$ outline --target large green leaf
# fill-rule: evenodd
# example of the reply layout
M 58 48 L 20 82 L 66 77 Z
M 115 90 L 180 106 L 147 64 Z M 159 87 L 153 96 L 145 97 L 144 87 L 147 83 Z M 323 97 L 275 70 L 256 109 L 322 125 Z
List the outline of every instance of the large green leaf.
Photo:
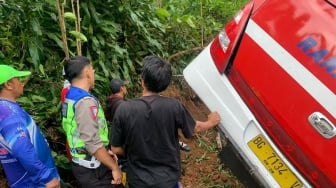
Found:
M 170 16 L 169 12 L 165 9 L 161 8 L 158 8 L 156 12 L 156 15 L 161 19 L 166 19 Z
M 65 12 L 64 14 L 64 18 L 66 18 L 68 20 L 72 21 L 76 21 L 76 15 L 74 13 L 70 12 Z
M 87 42 L 87 38 L 83 33 L 76 31 L 73 30 L 73 31 L 68 32 L 77 39 L 78 39 L 83 42 Z
M 38 22 L 37 18 L 35 18 L 31 20 L 31 25 L 33 30 L 36 34 L 41 36 L 42 35 L 42 31 L 41 30 L 39 20 Z
M 38 47 L 32 40 L 31 43 L 30 41 L 28 46 L 29 50 L 29 53 L 31 57 L 31 60 L 35 67 L 38 67 L 40 60 L 39 56 Z

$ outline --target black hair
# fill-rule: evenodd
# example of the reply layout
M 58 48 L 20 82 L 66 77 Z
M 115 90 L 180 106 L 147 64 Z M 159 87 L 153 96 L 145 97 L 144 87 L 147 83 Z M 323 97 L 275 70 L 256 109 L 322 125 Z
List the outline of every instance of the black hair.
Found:
M 91 64 L 90 60 L 86 57 L 82 56 L 75 56 L 66 61 L 64 67 L 65 75 L 64 75 L 67 80 L 71 83 L 74 78 L 78 78 L 82 73 L 83 69 L 87 66 Z
M 158 93 L 164 91 L 169 85 L 171 81 L 172 77 L 172 73 L 171 66 L 168 62 L 161 58 L 156 56 L 146 56 L 143 60 L 143 64 L 141 76 L 147 89 L 150 91 Z
M 119 79 L 112 79 L 110 82 L 110 87 L 113 95 L 114 94 L 115 94 L 119 92 L 121 87 L 125 85 L 125 82 Z

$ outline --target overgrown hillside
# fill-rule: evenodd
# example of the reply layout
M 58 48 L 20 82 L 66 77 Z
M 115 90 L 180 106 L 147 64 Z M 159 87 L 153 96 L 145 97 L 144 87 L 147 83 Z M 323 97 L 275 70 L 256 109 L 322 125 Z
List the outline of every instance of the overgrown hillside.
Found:
M 91 59 L 96 70 L 96 86 L 93 92 L 103 102 L 110 91 L 108 82 L 113 77 L 119 77 L 130 81 L 129 89 L 130 97 L 136 96 L 140 89 L 137 83 L 142 58 L 147 55 L 154 54 L 161 56 L 169 60 L 173 66 L 175 75 L 179 75 L 185 66 L 207 45 L 223 26 L 247 0 L 148 0 L 138 1 L 124 0 L 120 1 L 112 0 L 101 1 L 81 0 L 5 0 L 0 2 L 0 63 L 10 64 L 20 69 L 30 69 L 33 73 L 25 87 L 25 94 L 19 101 L 27 111 L 31 113 L 47 137 L 54 151 L 58 166 L 68 168 L 64 154 L 64 138 L 60 123 L 60 91 L 63 85 L 62 64 L 68 53 L 72 56 L 81 54 L 87 56 Z M 59 26 L 64 22 L 63 28 Z

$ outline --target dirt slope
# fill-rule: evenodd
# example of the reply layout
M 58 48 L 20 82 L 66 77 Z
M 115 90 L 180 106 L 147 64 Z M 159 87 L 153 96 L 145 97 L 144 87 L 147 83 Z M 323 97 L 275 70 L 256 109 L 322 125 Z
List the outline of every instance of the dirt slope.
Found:
M 182 167 L 182 178 L 181 180 L 184 188 L 213 188 L 218 187 L 225 188 L 223 187 L 238 188 L 242 188 L 245 186 L 239 182 L 236 177 L 231 174 L 229 170 L 225 168 L 225 165 L 221 163 L 218 157 L 220 151 L 216 139 L 218 133 L 216 128 L 215 128 L 206 132 L 199 134 L 188 140 L 182 137 L 181 139 L 192 148 L 190 152 L 181 151 Z M 186 84 L 184 80 L 178 79 L 175 78 L 173 84 L 162 94 L 179 99 L 186 107 L 193 116 L 195 120 L 206 120 L 209 112 L 208 108 L 206 107 Z

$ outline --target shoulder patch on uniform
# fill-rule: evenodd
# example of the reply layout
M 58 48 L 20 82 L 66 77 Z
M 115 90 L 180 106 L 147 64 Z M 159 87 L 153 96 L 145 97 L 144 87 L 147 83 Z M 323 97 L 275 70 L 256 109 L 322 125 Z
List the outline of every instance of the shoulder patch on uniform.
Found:
M 96 106 L 90 106 L 90 108 L 92 119 L 96 120 L 98 115 L 98 107 Z

